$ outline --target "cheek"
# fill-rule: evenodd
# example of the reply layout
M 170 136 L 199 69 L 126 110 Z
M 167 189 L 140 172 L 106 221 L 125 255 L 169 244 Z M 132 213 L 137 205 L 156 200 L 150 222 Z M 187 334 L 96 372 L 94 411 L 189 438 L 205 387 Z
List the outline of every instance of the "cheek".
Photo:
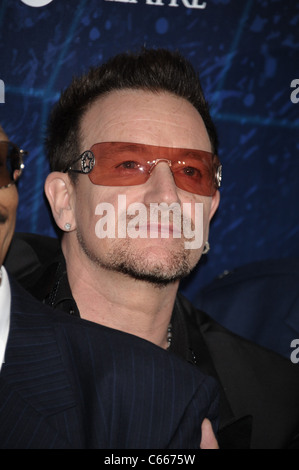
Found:
M 3 244 L 2 248 L 5 252 L 6 253 L 8 249 L 12 239 L 14 233 L 15 227 L 15 219 L 10 219 L 5 226 L 4 228 L 3 226 L 2 240 L 3 240 L 2 244 Z
M 122 209 L 126 210 L 126 205 L 121 203 L 123 196 L 114 188 L 105 188 L 94 185 L 88 188 L 88 191 L 82 192 L 76 200 L 76 225 L 79 232 L 85 235 L 85 239 L 88 239 L 92 243 L 96 242 L 99 238 L 104 244 L 107 239 L 115 238 L 115 233 L 117 233 L 117 229 L 118 211 Z
M 204 226 L 205 230 L 208 230 L 210 222 L 210 216 L 212 199 L 209 197 L 205 197 L 203 203 L 203 207 L 204 209 L 203 214 Z
M 211 205 L 212 199 L 209 197 L 200 196 L 194 195 L 189 196 L 191 197 L 180 197 L 183 208 L 183 212 L 185 207 L 186 214 L 187 212 L 192 215 L 190 216 L 194 224 L 199 218 L 204 228 L 209 225 L 209 218 L 211 209 Z
M 77 200 L 76 203 L 75 215 L 76 217 L 76 224 L 80 226 L 81 225 L 89 225 L 91 222 L 94 215 L 96 202 L 95 204 L 89 197 L 85 197 Z
M 91 187 L 87 189 L 85 188 L 77 191 L 76 196 L 75 205 L 73 213 L 75 218 L 75 222 L 76 228 L 79 234 L 83 236 L 85 240 L 92 240 L 93 236 L 95 233 L 95 226 L 97 219 L 95 214 L 95 210 L 97 205 L 98 199 L 96 192 Z
M 18 194 L 15 185 L 10 186 L 12 187 L 1 189 L 0 194 L 0 214 L 7 220 L 3 226 L 3 231 L 10 232 L 14 230 L 16 220 L 16 216 L 18 204 Z
M 185 199 L 183 203 L 182 202 L 184 217 L 187 213 L 186 220 L 191 220 L 192 226 L 192 231 L 188 233 L 188 229 L 184 234 L 186 237 L 190 239 L 194 236 L 194 241 L 186 245 L 192 249 L 195 257 L 197 256 L 196 252 L 200 253 L 205 243 L 208 239 L 209 233 L 209 217 L 211 206 L 211 198 L 198 196 L 194 196 L 196 195 L 190 197 L 188 203 Z M 186 212 L 185 208 L 189 208 Z
M 210 219 L 211 203 L 211 198 L 207 197 L 203 197 L 204 201 L 203 202 L 203 229 L 202 227 L 203 233 L 203 243 L 204 245 L 207 240 L 208 242 L 209 234 Z
M 6 222 L 5 224 L 1 225 L 0 230 L 0 266 L 1 266 L 3 262 L 8 250 L 11 243 L 15 228 L 16 218 L 14 214 L 11 214 L 9 218 Z

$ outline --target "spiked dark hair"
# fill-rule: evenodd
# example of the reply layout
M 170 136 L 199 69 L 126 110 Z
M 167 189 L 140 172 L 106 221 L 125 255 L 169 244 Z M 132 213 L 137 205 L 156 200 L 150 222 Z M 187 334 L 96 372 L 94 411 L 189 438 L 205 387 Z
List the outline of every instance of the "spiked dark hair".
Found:
M 69 166 L 76 156 L 80 154 L 80 126 L 82 118 L 91 105 L 101 96 L 117 90 L 130 89 L 154 92 L 165 91 L 183 98 L 190 102 L 200 114 L 204 122 L 210 139 L 213 153 L 218 153 L 218 139 L 216 130 L 210 115 L 208 103 L 205 99 L 199 78 L 192 65 L 178 52 L 174 52 L 164 49 L 142 49 L 141 53 L 122 53 L 112 58 L 106 63 L 97 67 L 90 68 L 88 72 L 80 77 L 75 77 L 67 88 L 62 93 L 60 99 L 53 109 L 49 120 L 46 139 L 46 148 L 52 171 L 63 171 Z

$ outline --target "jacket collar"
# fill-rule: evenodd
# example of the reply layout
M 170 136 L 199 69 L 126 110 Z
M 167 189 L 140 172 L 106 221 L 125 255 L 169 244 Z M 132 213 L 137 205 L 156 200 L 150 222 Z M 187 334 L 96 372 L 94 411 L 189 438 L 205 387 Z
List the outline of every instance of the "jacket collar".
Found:
M 41 276 L 39 284 L 41 288 L 46 285 L 50 287 L 43 293 L 42 298 L 47 304 L 53 308 L 62 310 L 65 312 L 77 317 L 81 317 L 76 303 L 72 295 L 68 280 L 65 259 L 61 251 L 56 259 L 45 271 L 44 275 Z

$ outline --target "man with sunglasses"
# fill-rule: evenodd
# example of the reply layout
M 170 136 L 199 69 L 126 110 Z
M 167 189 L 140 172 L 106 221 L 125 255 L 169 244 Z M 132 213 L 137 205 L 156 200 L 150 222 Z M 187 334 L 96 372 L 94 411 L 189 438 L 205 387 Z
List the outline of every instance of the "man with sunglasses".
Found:
M 2 127 L 0 125 L 0 268 L 0 311 L 1 315 L 0 320 L 0 369 L 4 360 L 5 348 L 9 332 L 10 314 L 10 289 L 8 277 L 6 270 L 2 265 L 12 239 L 15 227 L 16 217 L 16 213 L 18 202 L 18 195 L 15 184 L 20 176 L 23 169 L 23 152 L 10 143 Z
M 1 126 L 0 127 L 0 187 L 7 190 L 0 192 L 0 221 L 1 225 L 0 240 L 0 254 L 1 266 L 10 244 L 14 231 L 16 215 L 16 210 L 18 202 L 18 196 L 14 182 L 15 183 L 21 175 L 24 166 L 23 161 L 23 156 L 24 152 L 16 147 L 8 141 L 8 139 Z M 6 165 L 6 161 L 8 161 L 8 165 Z
M 40 303 L 19 286 L 2 265 L 14 232 L 18 199 L 16 184 L 24 168 L 23 157 L 25 152 L 10 142 L 0 126 L 0 322 L 0 449 L 58 449 L 69 449 L 166 448 L 197 449 L 201 441 L 201 448 L 218 448 L 211 425 L 216 432 L 218 401 L 218 389 L 215 381 L 205 376 L 190 365 L 187 370 L 183 361 L 136 337 L 57 312 Z M 187 385 L 178 394 L 176 389 L 182 379 L 182 372 Z
M 178 355 L 218 379 L 221 388 L 219 444 L 223 448 L 281 448 L 298 446 L 299 416 L 299 373 L 291 363 L 230 333 L 202 312 L 198 312 L 178 293 L 179 281 L 191 271 L 208 248 L 209 224 L 219 205 L 219 188 L 221 181 L 221 166 L 218 156 L 217 134 L 197 76 L 191 65 L 179 54 L 163 50 L 144 50 L 139 54 L 122 54 L 73 81 L 63 93 L 50 118 L 47 140 L 47 148 L 52 170 L 46 181 L 45 190 L 56 222 L 62 233 L 62 253 L 39 273 L 39 280 L 31 290 L 54 308 L 60 308 L 72 315 L 136 335 Z M 200 246 L 191 244 L 198 232 L 202 240 Z M 182 208 L 181 217 L 175 217 L 174 209 Z M 151 212 L 154 204 L 158 217 Z M 183 231 L 188 223 L 191 230 Z

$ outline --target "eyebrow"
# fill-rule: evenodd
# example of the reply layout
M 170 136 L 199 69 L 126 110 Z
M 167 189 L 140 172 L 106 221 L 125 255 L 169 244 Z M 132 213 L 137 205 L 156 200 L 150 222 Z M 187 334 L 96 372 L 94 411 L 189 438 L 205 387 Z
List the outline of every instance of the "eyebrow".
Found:
M 176 147 L 171 147 L 155 145 L 138 143 L 126 142 L 110 142 L 109 154 L 111 155 L 128 152 L 137 153 L 141 152 L 146 155 L 150 154 L 152 157 L 155 149 L 160 150 L 166 149 L 174 154 L 179 154 L 179 158 L 184 158 L 189 157 L 198 159 L 202 153 L 207 154 L 212 157 L 214 153 L 198 149 L 192 149 Z M 91 149 L 96 146 L 103 144 L 108 144 L 105 142 L 100 142 L 102 143 L 97 143 L 92 146 Z
M 117 143 L 117 145 L 116 146 L 118 151 L 123 151 L 123 152 L 127 151 L 131 151 L 136 153 L 142 150 L 145 150 L 149 148 L 147 147 L 153 147 L 146 144 L 124 143 Z M 114 148 L 114 146 L 111 147 Z
M 146 144 L 141 144 L 116 142 L 114 143 L 110 143 L 112 144 L 110 148 L 108 149 L 109 155 L 114 156 L 112 155 L 119 154 L 129 152 L 137 154 L 141 152 L 146 155 L 147 154 L 151 154 L 149 147 L 153 147 L 155 146 L 150 146 Z M 98 144 L 94 144 L 93 148 L 95 146 Z

